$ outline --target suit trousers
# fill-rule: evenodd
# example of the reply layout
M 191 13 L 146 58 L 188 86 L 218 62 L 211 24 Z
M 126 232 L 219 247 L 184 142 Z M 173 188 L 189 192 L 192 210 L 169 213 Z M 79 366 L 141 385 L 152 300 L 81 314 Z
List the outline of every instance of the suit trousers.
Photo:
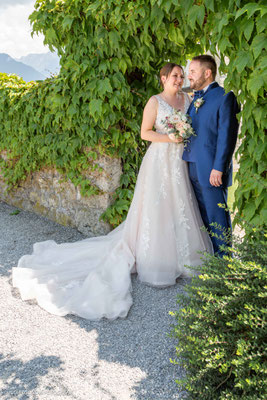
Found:
M 196 164 L 195 162 L 188 162 L 189 174 L 190 179 L 197 199 L 201 215 L 205 226 L 209 232 L 212 241 L 214 252 L 217 255 L 221 257 L 226 253 L 221 247 L 222 245 L 227 246 L 231 246 L 231 236 L 232 230 L 230 214 L 227 210 L 227 188 L 221 187 L 207 187 L 201 186 L 198 180 Z M 225 208 L 218 207 L 218 204 L 222 204 Z

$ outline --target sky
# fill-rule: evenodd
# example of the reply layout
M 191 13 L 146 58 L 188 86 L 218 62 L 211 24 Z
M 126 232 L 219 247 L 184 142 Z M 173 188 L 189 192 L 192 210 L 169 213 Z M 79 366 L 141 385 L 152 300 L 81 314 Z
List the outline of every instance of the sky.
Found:
M 31 53 L 46 53 L 49 51 L 48 47 L 43 45 L 43 36 L 39 34 L 31 37 L 31 26 L 28 20 L 29 15 L 34 11 L 35 0 L 0 0 L 0 53 L 6 53 L 14 58 L 19 58 Z

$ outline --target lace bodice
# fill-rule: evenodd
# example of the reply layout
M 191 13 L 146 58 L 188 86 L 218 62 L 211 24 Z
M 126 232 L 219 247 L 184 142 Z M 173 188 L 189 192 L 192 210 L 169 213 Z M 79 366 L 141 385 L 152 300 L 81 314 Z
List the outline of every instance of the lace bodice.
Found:
M 158 133 L 167 134 L 169 134 L 168 133 L 165 126 L 162 122 L 166 117 L 166 116 L 170 116 L 175 110 L 174 108 L 162 99 L 159 95 L 155 95 L 156 98 L 158 102 L 158 109 L 157 116 L 154 127 Z M 186 113 L 190 104 L 190 98 L 188 94 L 183 92 L 184 98 L 184 109 L 180 111 Z

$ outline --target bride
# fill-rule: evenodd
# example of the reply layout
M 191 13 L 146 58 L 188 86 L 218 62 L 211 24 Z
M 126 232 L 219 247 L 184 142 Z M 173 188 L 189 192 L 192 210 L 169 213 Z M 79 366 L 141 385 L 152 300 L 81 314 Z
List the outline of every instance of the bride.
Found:
M 142 161 L 132 202 L 126 220 L 106 236 L 90 238 L 74 243 L 58 244 L 51 240 L 33 244 L 33 255 L 25 255 L 20 259 L 17 267 L 12 269 L 13 285 L 18 288 L 23 300 L 36 299 L 39 305 L 50 313 L 62 316 L 72 314 L 94 320 L 104 317 L 111 319 L 126 316 L 132 304 L 131 289 L 131 273 L 137 272 L 140 281 L 150 285 L 161 287 L 175 284 L 177 278 L 181 276 L 190 276 L 191 271 L 183 265 L 197 266 L 201 264 L 200 251 L 213 252 L 208 234 L 199 229 L 203 224 L 188 176 L 187 165 L 182 159 L 183 143 L 168 133 L 163 121 L 177 109 L 185 113 L 190 103 L 190 97 L 182 91 L 184 76 L 182 67 L 169 62 L 160 70 L 160 78 L 163 89 L 161 93 L 150 98 L 144 109 L 141 131 L 141 138 L 152 142 Z

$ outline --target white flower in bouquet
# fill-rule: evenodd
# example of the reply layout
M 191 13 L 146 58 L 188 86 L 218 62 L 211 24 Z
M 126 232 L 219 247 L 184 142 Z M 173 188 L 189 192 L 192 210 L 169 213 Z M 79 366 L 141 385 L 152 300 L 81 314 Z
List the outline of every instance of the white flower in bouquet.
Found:
M 169 117 L 168 118 L 170 123 L 173 124 L 179 123 L 181 120 L 181 116 L 175 113 L 173 114 Z
M 180 111 L 174 111 L 171 115 L 166 117 L 162 122 L 166 127 L 169 133 L 168 135 L 171 140 L 175 140 L 175 138 L 182 138 L 185 145 L 186 146 L 189 137 L 193 135 L 195 135 L 194 131 L 191 125 L 191 119 L 188 115 L 183 113 Z

